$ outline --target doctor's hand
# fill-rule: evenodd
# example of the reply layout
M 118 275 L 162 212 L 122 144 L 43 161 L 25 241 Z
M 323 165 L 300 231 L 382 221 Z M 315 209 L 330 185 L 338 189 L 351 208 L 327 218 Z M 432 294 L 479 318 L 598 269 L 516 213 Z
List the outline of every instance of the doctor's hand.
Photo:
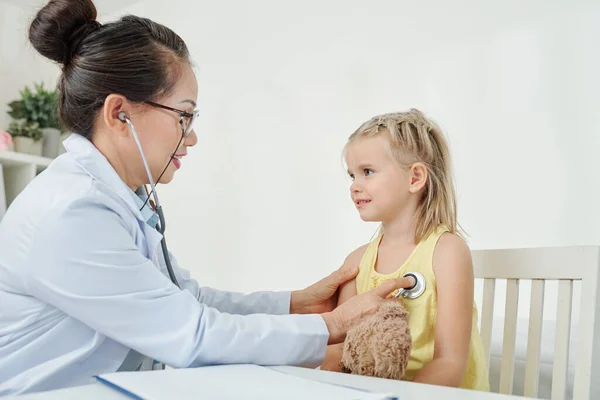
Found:
M 337 307 L 339 290 L 340 286 L 349 280 L 354 279 L 358 272 L 358 265 L 353 266 L 343 266 L 326 277 L 305 289 L 292 292 L 291 296 L 290 309 L 290 314 L 320 314 L 333 311 Z
M 414 283 L 413 277 L 406 277 L 404 278 L 388 280 L 376 288 L 368 292 L 350 298 L 333 311 L 321 314 L 325 322 L 330 333 L 329 344 L 341 343 L 345 340 L 346 334 L 351 328 L 359 323 L 365 317 L 374 314 L 384 302 L 397 302 L 402 300 L 389 297 L 396 289 L 411 287 Z

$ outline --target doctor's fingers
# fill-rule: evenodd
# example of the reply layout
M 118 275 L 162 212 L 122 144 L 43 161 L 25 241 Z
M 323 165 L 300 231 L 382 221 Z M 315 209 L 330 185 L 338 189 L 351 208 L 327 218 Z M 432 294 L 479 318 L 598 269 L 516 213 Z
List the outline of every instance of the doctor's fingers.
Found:
M 339 285 L 340 285 L 356 277 L 359 270 L 358 265 L 349 265 L 345 264 L 330 274 L 329 278 Z
M 399 289 L 405 288 L 409 288 L 413 287 L 416 283 L 415 279 L 411 276 L 396 279 L 392 279 L 388 280 L 373 290 L 375 294 L 382 298 L 386 298 L 390 296 L 393 292 Z

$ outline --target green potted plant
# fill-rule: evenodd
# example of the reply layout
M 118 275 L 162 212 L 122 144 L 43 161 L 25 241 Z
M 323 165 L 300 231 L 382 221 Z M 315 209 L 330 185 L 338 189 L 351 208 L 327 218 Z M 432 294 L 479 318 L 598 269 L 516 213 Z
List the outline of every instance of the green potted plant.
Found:
M 15 151 L 40 156 L 42 153 L 42 141 L 43 133 L 38 123 L 31 123 L 24 119 L 20 119 L 10 123 L 9 127 L 7 131 L 13 138 L 14 142 Z
M 8 114 L 15 120 L 25 120 L 31 124 L 37 124 L 42 131 L 43 135 L 42 156 L 53 158 L 59 154 L 62 141 L 61 139 L 62 129 L 58 116 L 58 92 L 45 89 L 43 83 L 39 84 L 34 84 L 34 91 L 26 87 L 20 92 L 21 98 L 8 104 L 9 108 Z

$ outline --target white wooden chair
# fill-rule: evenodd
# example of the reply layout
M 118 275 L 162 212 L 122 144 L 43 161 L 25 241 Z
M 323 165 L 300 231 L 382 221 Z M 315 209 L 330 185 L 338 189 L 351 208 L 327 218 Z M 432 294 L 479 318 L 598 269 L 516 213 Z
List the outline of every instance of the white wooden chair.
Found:
M 600 294 L 599 290 L 600 246 L 580 246 L 576 247 L 559 247 L 487 250 L 476 250 L 472 251 L 475 278 L 484 280 L 483 301 L 481 307 L 481 334 L 489 366 L 496 279 L 507 279 L 504 328 L 501 362 L 499 393 L 512 394 L 518 304 L 519 280 L 531 280 L 532 284 L 528 335 L 526 355 L 524 396 L 538 397 L 539 368 L 545 281 L 559 280 L 559 295 L 557 308 L 551 400 L 563 400 L 566 395 L 573 288 L 573 281 L 581 280 L 581 302 L 573 392 L 573 400 L 600 399 Z

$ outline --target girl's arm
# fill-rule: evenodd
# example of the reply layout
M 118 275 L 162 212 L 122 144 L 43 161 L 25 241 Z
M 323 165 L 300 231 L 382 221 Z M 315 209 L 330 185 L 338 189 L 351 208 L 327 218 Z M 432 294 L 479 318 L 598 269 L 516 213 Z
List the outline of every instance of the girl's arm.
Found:
M 339 372 L 341 370 L 340 366 L 343 350 L 343 342 L 338 344 L 328 346 L 324 360 L 321 366 L 321 370 L 326 370 Z M 338 298 L 338 306 L 340 305 L 352 297 L 357 295 L 356 284 L 356 280 L 352 279 L 344 284 L 341 288 Z M 359 265 L 362 257 L 368 245 L 363 245 L 348 255 L 344 262 L 344 267 Z
M 456 387 L 460 386 L 467 366 L 470 344 L 474 295 L 474 279 L 471 253 L 466 243 L 456 235 L 445 233 L 440 238 L 434 252 L 433 267 L 436 278 L 436 288 L 438 297 L 437 316 L 435 330 L 435 343 L 433 360 L 418 373 L 413 381 L 431 384 Z

